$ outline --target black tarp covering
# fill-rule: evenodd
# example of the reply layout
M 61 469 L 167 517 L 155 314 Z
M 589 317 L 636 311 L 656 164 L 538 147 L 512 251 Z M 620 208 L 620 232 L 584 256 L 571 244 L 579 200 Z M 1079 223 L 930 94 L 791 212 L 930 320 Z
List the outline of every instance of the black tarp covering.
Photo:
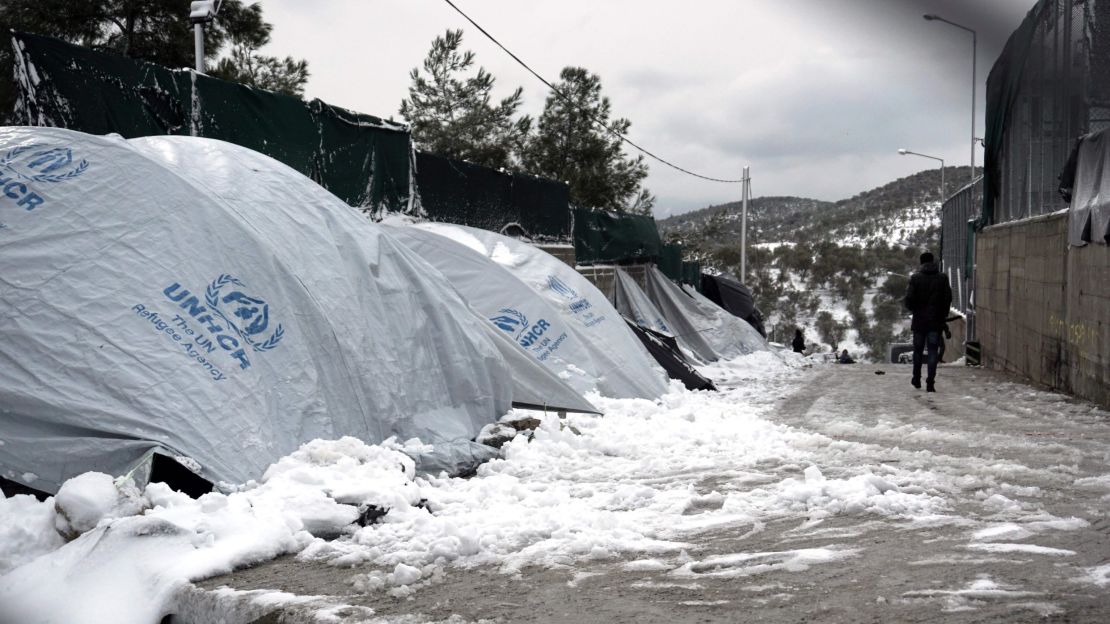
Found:
M 116 133 L 128 138 L 163 135 L 192 135 L 232 142 L 269 156 L 308 176 L 349 204 L 378 211 L 403 211 L 408 207 L 410 178 L 410 136 L 405 126 L 328 105 L 320 100 L 308 101 L 213 78 L 187 70 L 173 70 L 154 64 L 91 50 L 50 38 L 15 32 L 12 36 L 19 95 L 15 120 L 25 125 L 61 127 L 99 135 Z
M 664 369 L 670 378 L 681 381 L 688 390 L 717 390 L 715 384 L 692 367 L 682 354 L 674 337 L 653 330 L 639 325 L 629 319 L 625 318 L 626 323 L 641 341 L 649 352 Z
M 638 260 L 654 259 L 660 255 L 662 244 L 654 218 L 649 216 L 631 215 L 620 215 L 608 212 L 578 208 L 574 209 L 574 241 L 577 263 L 582 264 L 611 263 Z
M 767 337 L 763 322 L 763 316 L 755 304 L 753 293 L 748 288 L 738 281 L 728 276 L 720 275 L 716 276 L 702 273 L 701 278 L 701 291 L 703 295 L 730 313 L 746 321 L 751 325 L 765 338 Z
M 458 224 L 511 235 L 522 234 L 534 240 L 548 240 L 569 241 L 572 233 L 568 188 L 565 184 L 524 174 L 504 172 L 419 151 L 416 155 L 416 184 L 419 191 L 419 204 L 426 217 L 434 221 Z M 515 231 L 514 225 L 524 231 Z
M 994 206 L 1001 192 L 1002 169 L 1001 165 L 1005 133 L 1011 122 L 1012 111 L 1017 100 L 1022 76 L 1036 30 L 1037 19 L 1046 4 L 1046 0 L 1038 0 L 1018 29 L 1013 32 L 988 76 L 986 88 L 986 126 L 984 130 L 984 184 L 982 218 L 984 226 L 994 222 Z
M 682 261 L 682 274 L 681 279 L 676 281 L 692 286 L 700 292 L 701 288 L 701 265 L 699 261 Z

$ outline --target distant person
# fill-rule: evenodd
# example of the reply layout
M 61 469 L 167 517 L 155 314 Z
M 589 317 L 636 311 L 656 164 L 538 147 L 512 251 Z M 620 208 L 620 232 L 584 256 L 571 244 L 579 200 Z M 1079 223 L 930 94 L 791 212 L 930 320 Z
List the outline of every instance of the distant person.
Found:
M 801 329 L 797 327 L 792 343 L 792 347 L 794 352 L 799 353 L 804 353 L 805 349 L 805 341 L 803 333 Z
M 851 357 L 846 349 L 844 349 L 839 356 L 838 361 L 841 364 L 852 364 L 856 361 Z
M 928 351 L 927 363 L 926 392 L 935 392 L 935 379 L 942 341 L 941 335 L 952 303 L 952 293 L 947 276 L 940 272 L 932 253 L 926 252 L 920 256 L 921 267 L 911 276 L 904 301 L 905 307 L 912 312 L 911 329 L 913 333 L 913 367 L 911 383 L 915 388 L 921 388 L 921 373 L 923 354 Z

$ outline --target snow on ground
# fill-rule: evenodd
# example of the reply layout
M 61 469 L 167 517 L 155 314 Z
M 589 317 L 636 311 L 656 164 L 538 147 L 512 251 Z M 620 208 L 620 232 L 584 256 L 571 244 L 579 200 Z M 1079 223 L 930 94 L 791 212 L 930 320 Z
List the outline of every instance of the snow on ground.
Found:
M 696 572 L 740 577 L 768 570 L 797 570 L 853 558 L 855 551 L 847 547 L 728 554 L 694 560 L 684 551 L 698 532 L 726 527 L 740 535 L 759 533 L 772 520 L 797 517 L 808 530 L 837 515 L 958 524 L 945 495 L 960 488 L 959 475 L 873 464 L 844 469 L 854 444 L 774 422 L 772 408 L 811 363 L 791 353 L 762 352 L 705 367 L 702 372 L 718 381 L 721 392 L 688 392 L 675 382 L 670 393 L 656 401 L 587 397 L 606 414 L 545 418 L 532 435 L 522 435 L 503 445 L 503 457 L 483 465 L 475 478 L 419 477 L 396 441 L 374 446 L 352 439 L 314 441 L 270 467 L 263 477 L 230 493 L 210 493 L 195 501 L 156 483 L 139 492 L 130 482 L 90 474 L 71 481 L 59 497 L 39 503 L 26 496 L 0 500 L 0 575 L 0 621 L 150 623 L 172 610 L 173 595 L 189 582 L 289 553 L 338 566 L 369 564 L 374 571 L 355 576 L 354 589 L 408 596 L 454 567 L 494 565 L 511 575 L 529 566 L 566 566 L 582 561 L 628 558 L 630 569 L 670 570 L 674 578 Z M 1000 492 L 983 504 L 996 506 L 999 523 L 974 534 L 968 550 L 979 554 L 1022 552 L 1053 556 L 1067 553 L 1013 542 L 1068 521 L 1048 518 L 1042 528 L 1012 524 L 1028 513 Z M 1003 591 L 984 583 L 952 592 L 955 607 L 967 592 Z M 88 531 L 63 546 L 54 526 Z M 932 433 L 889 425 L 889 435 L 928 437 Z M 370 507 L 389 510 L 377 523 L 361 526 Z M 1105 582 L 1107 571 L 1091 569 L 1092 582 Z

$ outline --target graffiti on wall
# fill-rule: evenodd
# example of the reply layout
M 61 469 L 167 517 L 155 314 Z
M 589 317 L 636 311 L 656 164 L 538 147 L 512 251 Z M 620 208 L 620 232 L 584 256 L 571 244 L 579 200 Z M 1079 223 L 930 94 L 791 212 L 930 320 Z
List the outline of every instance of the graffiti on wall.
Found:
M 1065 319 L 1061 318 L 1055 314 L 1052 314 L 1049 319 L 1049 324 L 1052 329 L 1063 335 L 1069 344 L 1080 346 L 1093 343 L 1097 340 L 1098 332 L 1096 328 L 1088 322 L 1080 321 L 1069 322 Z

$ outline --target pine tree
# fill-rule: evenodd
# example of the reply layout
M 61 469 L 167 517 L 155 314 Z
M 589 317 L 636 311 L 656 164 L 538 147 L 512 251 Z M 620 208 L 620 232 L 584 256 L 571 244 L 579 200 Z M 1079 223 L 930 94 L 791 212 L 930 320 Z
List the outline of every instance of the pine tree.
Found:
M 171 68 L 191 67 L 195 65 L 193 28 L 188 19 L 189 3 L 179 0 L 4 0 L 0 4 L 0 30 L 12 29 L 54 37 L 89 48 L 156 63 Z M 241 0 L 224 0 L 217 19 L 205 28 L 205 47 L 209 59 L 219 59 L 231 43 L 243 46 L 241 52 L 208 64 L 217 76 L 264 88 L 273 88 L 299 96 L 308 77 L 307 63 L 289 58 L 281 60 L 257 55 L 257 50 L 269 41 L 272 25 L 264 21 L 260 4 L 245 5 Z M 0 112 L 9 113 L 14 96 L 9 81 L 0 80 Z M 0 72 L 10 77 L 12 68 L 10 45 L 0 45 Z
M 303 96 L 303 90 L 309 76 L 307 61 L 294 59 L 288 56 L 283 59 L 259 54 L 256 47 L 240 42 L 233 46 L 229 56 L 221 59 L 211 74 L 222 79 L 288 95 L 299 97 Z
M 625 134 L 632 123 L 623 117 L 611 121 L 611 102 L 603 96 L 600 78 L 581 67 L 566 67 L 562 71 L 554 92 L 548 96 L 535 136 L 527 143 L 523 159 L 525 170 L 536 175 L 566 182 L 569 186 L 571 202 L 578 206 L 644 214 L 650 214 L 655 199 L 641 184 L 648 173 L 643 157 L 629 158 L 623 154 L 621 139 L 613 133 Z
M 515 118 L 522 101 L 522 89 L 518 88 L 509 96 L 493 105 L 492 94 L 495 78 L 480 66 L 474 72 L 474 52 L 460 51 L 463 35 L 462 30 L 449 30 L 442 36 L 436 37 L 421 69 L 413 68 L 410 73 L 409 97 L 402 101 L 399 114 L 410 124 L 413 139 L 421 149 L 443 156 L 497 169 L 511 166 L 531 128 L 532 120 L 527 116 Z

